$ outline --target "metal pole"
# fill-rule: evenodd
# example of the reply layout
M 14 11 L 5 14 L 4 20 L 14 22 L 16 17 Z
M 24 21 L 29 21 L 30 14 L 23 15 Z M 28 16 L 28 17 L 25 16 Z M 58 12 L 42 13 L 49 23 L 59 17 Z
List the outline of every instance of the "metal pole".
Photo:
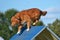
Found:
M 60 39 L 51 29 L 47 27 L 47 30 L 59 40 L 60 40 Z

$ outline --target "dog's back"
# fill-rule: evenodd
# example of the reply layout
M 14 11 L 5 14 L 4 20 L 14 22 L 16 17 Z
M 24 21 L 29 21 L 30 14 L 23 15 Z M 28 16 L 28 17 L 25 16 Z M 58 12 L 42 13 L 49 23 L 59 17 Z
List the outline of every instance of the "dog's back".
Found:
M 40 10 L 36 8 L 31 8 L 33 9 L 29 9 L 21 11 L 15 14 L 17 15 L 14 15 L 18 18 L 22 18 L 20 19 L 23 20 L 24 15 L 28 15 L 31 19 L 35 19 L 33 18 L 38 17 L 41 15 Z

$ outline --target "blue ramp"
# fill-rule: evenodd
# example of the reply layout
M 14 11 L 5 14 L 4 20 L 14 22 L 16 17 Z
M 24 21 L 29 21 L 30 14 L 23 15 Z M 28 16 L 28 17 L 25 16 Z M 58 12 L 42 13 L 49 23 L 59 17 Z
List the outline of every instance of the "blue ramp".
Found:
M 47 27 L 43 26 L 32 26 L 30 30 L 29 30 L 27 33 L 26 28 L 21 35 L 16 34 L 12 37 L 11 38 L 10 40 L 32 40 L 39 34 Z

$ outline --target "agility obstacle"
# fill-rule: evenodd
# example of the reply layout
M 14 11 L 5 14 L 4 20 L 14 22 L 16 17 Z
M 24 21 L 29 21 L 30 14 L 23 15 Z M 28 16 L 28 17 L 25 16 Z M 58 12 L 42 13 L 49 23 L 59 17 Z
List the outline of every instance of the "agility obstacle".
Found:
M 52 33 L 52 29 L 51 31 L 47 26 L 31 26 L 30 30 L 28 32 L 26 31 L 26 27 L 23 27 L 21 33 L 20 34 L 16 34 L 9 39 L 12 40 L 35 40 L 35 39 L 40 33 L 41 37 L 40 37 L 42 40 L 44 39 L 45 40 L 44 38 L 45 38 L 48 40 L 60 40 L 60 39 L 53 31 Z M 43 39 L 42 36 L 43 37 L 44 37 Z M 48 35 L 47 36 L 47 34 L 48 34 Z M 52 38 L 54 39 L 51 39 Z
M 19 34 L 15 34 L 14 36 L 9 39 L 12 40 L 34 40 L 35 37 L 43 31 L 46 27 L 44 26 L 32 26 L 30 30 L 27 32 L 26 29 L 24 30 L 23 31 L 19 36 Z

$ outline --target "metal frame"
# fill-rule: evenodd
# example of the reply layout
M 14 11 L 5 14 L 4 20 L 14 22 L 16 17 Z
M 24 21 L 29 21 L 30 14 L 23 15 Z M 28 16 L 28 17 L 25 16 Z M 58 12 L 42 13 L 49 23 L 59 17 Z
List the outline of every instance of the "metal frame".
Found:
M 51 34 L 57 38 L 57 40 L 60 40 L 60 38 L 48 27 L 47 28 L 47 29 Z
M 47 29 L 47 26 L 46 26 L 40 31 L 39 32 L 39 33 L 36 34 L 31 40 L 35 40 L 33 39 L 38 35 L 40 35 L 38 34 L 41 33 L 46 27 Z

